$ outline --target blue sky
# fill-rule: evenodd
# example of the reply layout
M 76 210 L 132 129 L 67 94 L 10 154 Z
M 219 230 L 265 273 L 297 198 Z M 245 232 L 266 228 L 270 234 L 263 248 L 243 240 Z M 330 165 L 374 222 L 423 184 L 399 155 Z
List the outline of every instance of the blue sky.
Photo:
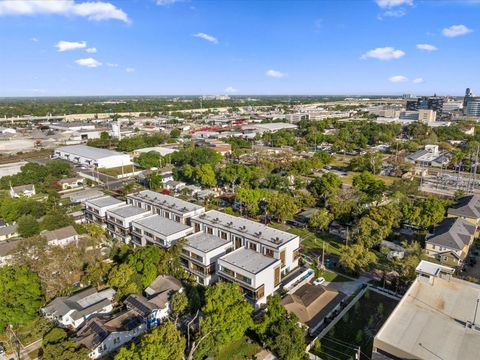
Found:
M 302 1 L 262 1 L 112 0 L 52 0 L 48 1 L 0 0 L 0 96 L 129 95 L 212 94 L 400 94 L 405 93 L 462 95 L 467 86 L 480 93 L 480 0 L 434 1 L 404 0 Z

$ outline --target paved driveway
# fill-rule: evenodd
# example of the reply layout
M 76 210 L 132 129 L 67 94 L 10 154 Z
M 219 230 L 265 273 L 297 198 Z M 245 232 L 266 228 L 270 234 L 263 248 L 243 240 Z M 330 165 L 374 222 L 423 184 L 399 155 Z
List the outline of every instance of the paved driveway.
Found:
M 363 284 L 367 283 L 370 279 L 366 277 L 360 277 L 356 280 L 343 282 L 325 282 L 324 284 L 341 292 L 347 295 L 348 296 L 352 295 L 355 291 L 361 288 Z

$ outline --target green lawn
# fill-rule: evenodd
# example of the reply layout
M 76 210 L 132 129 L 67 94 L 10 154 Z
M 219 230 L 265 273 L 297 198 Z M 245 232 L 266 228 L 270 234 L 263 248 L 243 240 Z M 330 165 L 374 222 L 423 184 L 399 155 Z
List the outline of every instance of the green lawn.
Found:
M 318 251 L 321 251 L 323 247 L 323 243 L 325 243 L 325 253 L 327 254 L 340 255 L 341 247 L 344 243 L 343 240 L 336 236 L 332 235 L 328 233 L 322 233 L 318 234 L 312 232 L 307 229 L 292 228 L 288 230 L 288 231 L 301 237 L 301 247 L 304 253 L 307 253 L 314 249 Z
M 327 270 L 320 270 L 319 275 L 319 277 L 324 277 L 327 282 L 346 282 L 351 281 L 350 279 L 340 274 Z
M 222 360 L 237 360 L 250 359 L 256 354 L 262 350 L 262 349 L 259 345 L 245 336 L 239 340 L 230 343 L 222 349 L 219 352 L 215 359 Z

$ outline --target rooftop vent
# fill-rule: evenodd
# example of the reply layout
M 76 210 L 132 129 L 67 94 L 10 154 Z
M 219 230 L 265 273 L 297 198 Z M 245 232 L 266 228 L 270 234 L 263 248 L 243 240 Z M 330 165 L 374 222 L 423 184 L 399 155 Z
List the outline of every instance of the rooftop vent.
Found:
M 255 236 L 258 237 L 259 237 L 263 234 L 262 233 L 260 230 L 259 232 L 255 232 Z
M 233 225 L 233 223 L 231 220 L 229 223 L 228 221 L 226 225 L 229 227 Z
M 239 229 L 242 231 L 246 231 L 246 227 L 244 224 L 242 227 L 241 225 Z

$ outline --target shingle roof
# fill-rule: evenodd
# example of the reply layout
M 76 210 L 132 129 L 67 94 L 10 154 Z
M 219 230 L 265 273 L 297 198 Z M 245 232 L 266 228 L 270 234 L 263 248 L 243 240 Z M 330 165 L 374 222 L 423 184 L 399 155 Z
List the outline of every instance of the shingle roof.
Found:
M 469 218 L 478 219 L 480 218 L 480 195 L 469 195 L 471 196 L 466 196 L 459 199 L 455 204 L 448 208 L 447 213 L 453 215 Z
M 476 229 L 476 226 L 460 218 L 446 218 L 434 228 L 433 234 L 426 235 L 426 242 L 457 250 L 462 250 L 465 246 L 469 244 L 470 240 L 474 234 Z
M 61 240 L 78 235 L 78 234 L 74 228 L 72 225 L 58 229 L 50 231 L 45 231 L 41 233 L 41 235 L 48 239 L 46 240 L 48 241 Z

